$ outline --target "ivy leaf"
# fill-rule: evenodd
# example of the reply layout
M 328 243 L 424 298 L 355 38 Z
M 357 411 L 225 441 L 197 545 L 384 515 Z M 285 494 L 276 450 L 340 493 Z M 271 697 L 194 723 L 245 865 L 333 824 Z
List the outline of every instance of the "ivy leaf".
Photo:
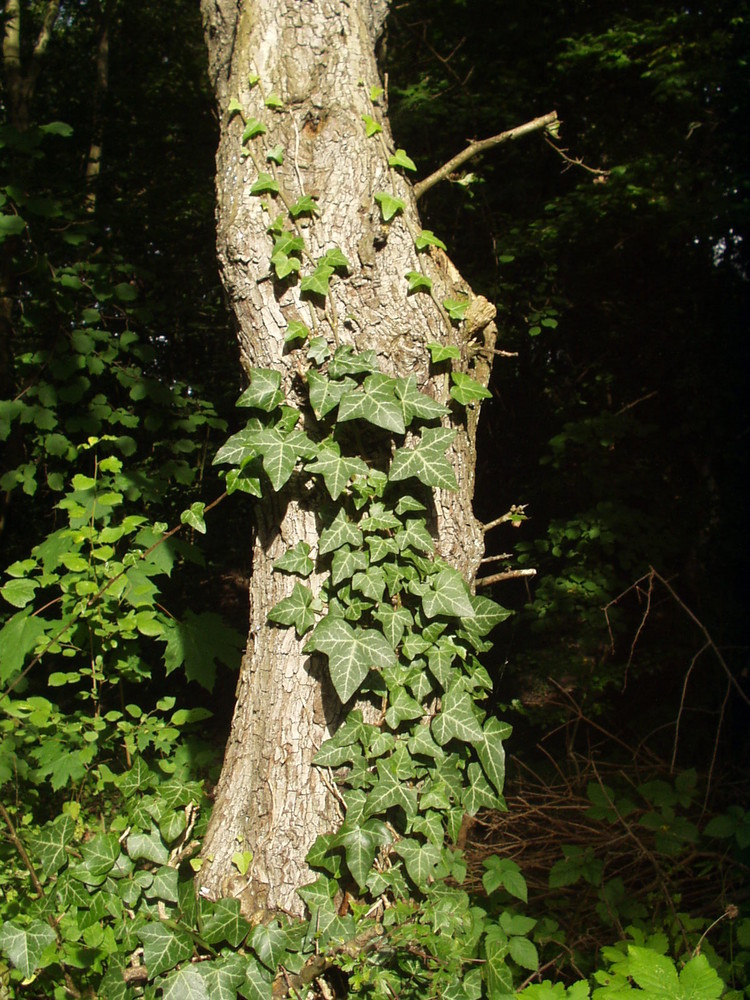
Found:
M 405 629 L 411 627 L 413 620 L 411 612 L 403 606 L 395 608 L 389 605 L 382 605 L 377 611 L 373 612 L 373 617 L 381 624 L 384 635 L 392 648 L 397 648 L 404 634 Z
M 29 845 L 35 858 L 45 875 L 55 874 L 67 863 L 68 857 L 65 849 L 67 844 L 73 839 L 76 823 L 70 815 L 60 815 L 52 822 L 46 824 L 35 834 L 29 836 Z
M 487 597 L 469 595 L 473 611 L 472 617 L 461 621 L 462 628 L 479 637 L 487 635 L 499 624 L 507 619 L 512 613 Z
M 382 128 L 370 115 L 363 115 L 362 118 L 365 124 L 366 134 L 368 138 L 382 132 Z
M 251 139 L 259 135 L 266 133 L 267 130 L 265 125 L 255 118 L 253 117 L 247 120 L 242 136 L 241 141 L 243 145 Z
M 0 946 L 13 964 L 22 974 L 27 979 L 31 978 L 36 970 L 40 965 L 45 949 L 55 941 L 55 933 L 49 925 L 40 921 L 35 921 L 26 929 L 19 928 L 11 921 L 5 921 L 0 928 Z
M 446 450 L 454 440 L 456 432 L 448 428 L 422 428 L 420 442 L 413 448 L 401 448 L 396 450 L 388 475 L 389 481 L 393 482 L 415 477 L 425 485 L 446 489 L 457 490 L 457 484 L 451 464 L 444 454 Z
M 159 865 L 166 865 L 169 859 L 169 853 L 162 840 L 158 830 L 153 825 L 149 833 L 141 833 L 137 832 L 131 833 L 127 839 L 127 852 L 132 860 L 144 859 Z
M 316 295 L 325 296 L 329 293 L 329 281 L 334 272 L 334 268 L 325 264 L 318 264 L 312 275 L 305 276 L 300 283 L 300 292 Z
M 474 816 L 481 808 L 496 808 L 498 804 L 498 797 L 487 781 L 480 767 L 476 762 L 471 762 L 467 770 L 467 779 L 462 798 L 462 802 L 465 810 L 470 816 Z
M 405 428 L 402 409 L 395 395 L 396 380 L 376 371 L 366 378 L 361 389 L 347 393 L 340 400 L 338 411 L 338 421 L 343 422 L 360 418 L 374 425 L 399 434 L 405 433 Z
M 259 962 L 251 961 L 246 970 L 245 977 L 245 982 L 242 988 L 242 994 L 249 1000 L 273 1000 L 273 973 L 268 971 Z
M 289 942 L 286 931 L 274 923 L 269 924 L 260 924 L 254 929 L 249 941 L 261 962 L 269 969 L 275 972 L 280 960 L 286 951 Z
M 284 147 L 279 144 L 268 150 L 266 154 L 266 159 L 271 162 L 275 163 L 279 166 L 283 165 L 284 157 Z
M 323 555 L 336 550 L 345 545 L 349 545 L 353 547 L 359 547 L 363 540 L 363 534 L 359 527 L 349 520 L 343 508 L 341 508 L 330 526 L 321 532 L 319 544 L 319 554 Z
M 446 360 L 457 359 L 461 358 L 461 351 L 457 346 L 440 344 L 435 341 L 426 345 L 430 352 L 432 364 L 437 364 Z
M 288 209 L 294 220 L 303 215 L 320 215 L 320 210 L 317 205 L 314 196 L 308 195 L 304 195 Z
M 307 375 L 310 404 L 319 420 L 335 409 L 342 397 L 356 387 L 354 380 L 347 377 L 339 380 L 332 381 L 311 369 Z
M 403 858 L 408 875 L 420 891 L 426 890 L 430 882 L 434 880 L 434 872 L 441 858 L 441 851 L 434 843 L 423 843 L 410 839 L 404 839 L 396 844 L 393 850 Z
M 350 579 L 355 573 L 366 570 L 368 565 L 367 553 L 360 549 L 350 550 L 347 546 L 337 550 L 334 554 L 331 566 L 331 583 L 336 586 L 346 579 Z
M 474 613 L 470 596 L 465 581 L 459 572 L 452 568 L 445 566 L 439 573 L 430 580 L 430 590 L 423 596 L 422 603 L 424 614 L 431 619 L 439 615 L 443 615 L 470 618 Z
M 345 703 L 353 696 L 369 672 L 370 668 L 382 668 L 396 664 L 396 655 L 382 634 L 373 630 L 354 629 L 342 619 L 328 615 L 318 623 L 310 639 L 304 648 L 304 652 L 321 652 L 327 656 L 331 678 L 341 701 Z
M 417 388 L 415 377 L 396 379 L 395 394 L 401 405 L 404 423 L 407 427 L 413 419 L 426 420 L 438 419 L 447 413 L 448 409 L 439 402 Z
M 277 110 L 284 108 L 284 103 L 280 96 L 274 93 L 271 93 L 265 98 L 264 105 L 270 109 Z
M 403 552 L 408 547 L 428 554 L 434 552 L 434 540 L 427 529 L 425 520 L 421 518 L 410 518 L 405 521 L 403 529 L 397 533 L 396 539 L 399 550 Z
M 250 374 L 250 384 L 237 401 L 236 406 L 241 407 L 252 407 L 270 413 L 283 402 L 284 395 L 280 388 L 281 382 L 281 373 L 270 369 L 251 369 Z
M 326 341 L 323 337 L 315 337 L 310 340 L 307 357 L 318 365 L 322 365 L 330 356 L 331 352 Z
M 406 275 L 409 287 L 409 294 L 421 290 L 430 291 L 432 288 L 432 280 L 421 272 L 415 271 L 409 271 Z
M 365 890 L 368 877 L 378 848 L 384 841 L 384 826 L 374 821 L 370 821 L 362 825 L 355 823 L 349 824 L 345 823 L 337 834 L 332 838 L 331 847 L 344 847 L 347 868 L 361 890 Z M 390 839 L 386 830 L 385 839 Z
M 471 698 L 458 681 L 448 691 L 444 697 L 440 712 L 433 718 L 431 726 L 433 735 L 438 743 L 443 747 L 451 739 L 455 738 L 465 743 L 474 744 L 481 740 L 483 736 L 482 728 L 476 717 Z
M 300 540 L 293 548 L 289 549 L 277 560 L 273 564 L 273 568 L 276 570 L 305 577 L 309 576 L 315 566 L 309 555 L 311 548 L 307 542 Z
M 190 508 L 182 512 L 180 516 L 181 523 L 185 524 L 202 534 L 206 534 L 206 526 L 203 514 L 205 507 L 205 503 L 197 501 L 192 504 Z
M 385 192 L 378 192 L 374 194 L 374 199 L 380 208 L 382 218 L 384 222 L 389 222 L 396 214 L 404 211 L 405 207 L 404 201 Z
M 377 603 L 382 601 L 386 585 L 386 580 L 384 572 L 381 567 L 370 567 L 365 571 L 355 573 L 352 577 L 352 587 L 358 591 L 364 596 Z
M 294 320 L 288 324 L 287 333 L 284 339 L 284 344 L 292 343 L 299 341 L 303 342 L 310 336 L 310 330 L 303 322 Z
M 250 930 L 250 924 L 242 916 L 239 900 L 228 898 L 222 898 L 215 902 L 202 901 L 201 910 L 201 935 L 208 944 L 215 944 L 226 941 L 232 948 L 237 949 Z
M 294 626 L 299 637 L 305 634 L 315 623 L 315 611 L 321 610 L 320 602 L 316 600 L 310 589 L 299 582 L 295 582 L 292 594 L 278 602 L 268 613 L 268 620 L 287 626 Z
M 300 457 L 312 457 L 315 453 L 315 447 L 305 433 L 301 431 L 286 433 L 273 428 L 257 432 L 255 436 L 258 449 L 262 456 L 263 467 L 275 491 L 279 491 L 289 479 Z
M 468 405 L 486 398 L 491 398 L 491 392 L 487 389 L 479 384 L 473 377 L 459 372 L 451 372 L 451 379 L 452 385 L 450 391 L 450 396 L 462 405 Z
M 276 274 L 277 280 L 282 281 L 290 275 L 298 273 L 301 267 L 301 261 L 296 257 L 291 257 L 282 252 L 275 252 L 271 257 L 270 261 Z
M 270 174 L 261 171 L 257 179 L 252 185 L 250 189 L 250 194 L 257 195 L 268 193 L 275 194 L 279 194 L 279 184 Z
M 430 230 L 422 230 L 415 240 L 415 246 L 418 251 L 422 251 L 429 246 L 435 246 L 447 252 L 447 245 L 441 240 Z
M 162 994 L 163 1000 L 212 1000 L 211 994 L 209 995 L 204 977 L 197 968 L 186 967 L 165 978 L 162 987 Z
M 338 443 L 332 440 L 327 440 L 321 443 L 317 457 L 314 461 L 305 466 L 305 471 L 318 475 L 322 475 L 327 489 L 332 499 L 336 500 L 345 490 L 350 479 L 355 475 L 366 475 L 368 470 L 366 463 L 358 458 L 348 458 L 342 457 Z
M 484 946 L 486 961 L 482 970 L 487 988 L 487 995 L 491 998 L 499 998 L 514 995 L 514 987 L 512 973 L 506 962 L 506 957 L 508 953 L 508 944 L 507 937 L 499 927 L 495 926 L 489 928 L 484 940 Z
M 396 150 L 394 155 L 389 158 L 388 162 L 390 167 L 405 169 L 411 171 L 417 171 L 416 163 L 409 157 L 404 149 L 400 148 Z
M 469 304 L 469 299 L 466 297 L 461 299 L 446 298 L 442 303 L 448 314 L 451 320 L 459 322 L 464 320 Z
M 493 717 L 486 719 L 483 729 L 482 736 L 476 743 L 476 750 L 485 773 L 499 795 L 503 793 L 505 773 L 505 753 L 503 742 L 512 734 L 512 726 Z
M 332 267 L 335 269 L 341 269 L 348 270 L 350 265 L 348 260 L 339 247 L 333 247 L 327 251 L 320 259 L 317 263 Z
M 174 931 L 161 922 L 152 922 L 140 928 L 139 935 L 144 947 L 144 960 L 151 978 L 155 978 L 160 974 L 173 968 L 181 962 L 188 961 L 192 955 L 193 949 L 192 939 L 188 934 L 181 931 Z
M 369 350 L 357 353 L 351 345 L 343 345 L 337 348 L 332 359 L 329 364 L 328 371 L 330 379 L 339 379 L 346 375 L 375 372 L 378 368 L 377 356 L 374 350 Z
M 401 722 L 421 718 L 424 712 L 421 704 L 408 694 L 404 686 L 398 686 L 394 693 L 386 713 L 385 719 L 389 727 L 395 730 Z
M 377 765 L 378 780 L 368 795 L 364 807 L 364 817 L 385 814 L 389 808 L 399 807 L 403 809 L 407 817 L 413 817 L 417 810 L 417 793 L 415 789 L 410 787 L 402 780 L 396 777 L 380 760 Z

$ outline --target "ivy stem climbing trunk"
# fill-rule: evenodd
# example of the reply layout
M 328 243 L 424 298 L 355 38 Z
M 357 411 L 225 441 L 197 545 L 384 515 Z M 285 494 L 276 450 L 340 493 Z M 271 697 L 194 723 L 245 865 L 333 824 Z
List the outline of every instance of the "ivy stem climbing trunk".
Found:
M 449 404 L 447 374 L 431 372 L 426 344 L 436 342 L 461 349 L 454 367 L 487 385 L 494 345 L 494 308 L 484 299 L 473 295 L 444 252 L 433 246 L 419 253 L 414 243 L 421 230 L 411 183 L 388 163 L 394 152 L 374 54 L 388 8 L 384 0 L 201 0 L 210 71 L 222 124 L 217 162 L 217 247 L 223 282 L 236 322 L 243 366 L 280 371 L 287 400 L 301 401 L 297 354 L 285 352 L 284 339 L 290 322 L 303 322 L 332 346 L 350 344 L 358 351 L 375 350 L 384 373 L 415 377 L 418 387 Z M 316 556 L 319 534 L 318 499 L 293 477 L 283 489 L 258 501 L 253 529 L 253 566 L 249 636 L 238 685 L 236 711 L 204 849 L 200 879 L 205 893 L 240 897 L 246 913 L 281 910 L 299 914 L 303 905 L 294 890 L 313 879 L 304 858 L 317 835 L 340 825 L 340 806 L 330 784 L 311 763 L 317 748 L 338 726 L 344 712 L 328 680 L 324 663 L 304 654 L 293 629 L 271 626 L 266 619 L 272 606 L 291 592 L 291 580 L 273 569 L 274 560 L 303 540 Z M 433 522 L 438 552 L 472 581 L 483 553 L 482 533 L 472 513 L 477 409 L 456 408 L 457 435 L 449 453 L 459 486 L 457 491 L 436 491 Z M 276 282 L 270 261 L 273 239 L 267 231 L 276 216 L 307 195 L 315 201 L 317 213 L 301 213 L 295 223 L 314 259 L 337 247 L 349 262 L 348 273 L 332 279 L 326 299 L 300 292 L 300 282 Z M 403 208 L 386 225 L 374 196 L 379 191 L 403 201 Z M 467 296 L 465 321 L 452 324 L 442 302 Z M 279 195 L 250 193 L 261 171 L 271 175 L 280 187 Z M 408 272 L 422 272 L 432 283 L 431 290 L 409 291 Z M 249 119 L 256 119 L 267 131 L 244 145 L 241 138 Z M 244 873 L 231 857 L 251 851 L 252 863 Z M 267 159 L 268 150 L 283 149 L 282 164 Z M 367 135 L 365 115 L 383 131 Z M 308 582 L 314 592 L 321 579 L 314 574 Z

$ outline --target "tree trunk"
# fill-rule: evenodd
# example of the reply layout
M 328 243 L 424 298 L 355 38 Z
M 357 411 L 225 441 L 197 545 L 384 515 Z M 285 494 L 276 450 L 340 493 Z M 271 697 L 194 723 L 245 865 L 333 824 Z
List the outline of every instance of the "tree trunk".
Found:
M 334 344 L 351 344 L 359 350 L 375 349 L 387 374 L 416 377 L 418 385 L 443 402 L 449 402 L 446 375 L 431 377 L 427 342 L 459 345 L 463 357 L 455 366 L 487 384 L 494 342 L 494 309 L 484 298 L 474 297 L 443 251 L 416 252 L 414 240 L 421 230 L 411 185 L 387 164 L 394 150 L 382 99 L 373 103 L 370 89 L 379 85 L 374 49 L 388 9 L 384 0 L 202 0 L 212 82 L 221 118 L 221 138 L 217 156 L 218 252 L 223 281 L 236 320 L 243 366 L 278 369 L 286 395 L 295 400 L 296 354 L 283 352 L 288 322 L 301 319 Z M 303 858 L 317 836 L 339 824 L 338 802 L 311 761 L 320 744 L 336 729 L 343 712 L 322 664 L 304 654 L 293 630 L 268 626 L 268 610 L 291 591 L 290 579 L 272 571 L 272 562 L 302 539 L 316 549 L 319 529 L 315 511 L 297 486 L 259 501 L 254 534 L 249 638 L 238 687 L 236 708 L 214 810 L 204 846 L 203 889 L 212 896 L 236 895 L 247 913 L 280 909 L 299 914 L 303 908 L 294 890 L 313 879 Z M 298 283 L 279 288 L 269 276 L 272 241 L 266 229 L 283 204 L 264 210 L 261 199 L 248 192 L 260 169 L 271 171 L 264 152 L 280 143 L 286 152 L 277 180 L 294 200 L 306 194 L 319 198 L 320 217 L 306 225 L 304 234 L 313 258 L 340 247 L 350 263 L 348 279 L 332 282 L 325 311 L 300 299 Z M 438 551 L 472 581 L 483 552 L 482 533 L 470 509 L 474 486 L 476 410 L 456 414 L 458 433 L 450 454 L 459 484 L 458 492 L 436 491 L 434 528 Z M 253 156 L 242 157 L 242 117 L 227 112 L 233 99 L 268 128 Z M 383 190 L 403 199 L 406 209 L 385 227 L 372 195 Z M 471 296 L 466 322 L 454 327 L 440 302 L 463 293 Z M 433 293 L 408 293 L 407 272 L 422 271 L 433 281 Z M 230 859 L 244 850 L 253 852 L 252 868 L 242 878 Z M 382 126 L 382 135 L 367 137 L 362 116 L 369 115 Z M 283 110 L 270 110 L 264 103 L 271 93 L 281 98 Z M 313 592 L 323 577 L 311 577 Z

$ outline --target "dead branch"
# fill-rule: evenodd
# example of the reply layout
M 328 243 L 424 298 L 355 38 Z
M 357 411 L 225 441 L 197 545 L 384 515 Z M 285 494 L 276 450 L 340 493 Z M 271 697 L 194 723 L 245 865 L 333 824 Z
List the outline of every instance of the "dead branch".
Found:
M 553 111 L 516 127 L 483 140 L 472 141 L 465 149 L 424 179 L 414 186 L 415 197 L 419 199 L 426 191 L 448 177 L 471 158 L 493 147 L 522 137 L 533 132 L 548 128 L 559 122 L 557 113 Z

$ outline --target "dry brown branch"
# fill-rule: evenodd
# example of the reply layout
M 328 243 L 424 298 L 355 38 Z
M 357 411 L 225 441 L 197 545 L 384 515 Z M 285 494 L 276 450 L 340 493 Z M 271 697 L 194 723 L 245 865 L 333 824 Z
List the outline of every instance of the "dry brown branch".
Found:
M 585 164 L 582 159 L 569 156 L 567 150 L 555 144 L 547 133 L 544 137 L 548 145 L 565 161 L 567 165 L 564 169 L 570 169 L 570 167 L 576 166 L 598 177 L 607 178 L 610 174 L 610 170 L 590 167 Z
M 476 588 L 486 587 L 499 582 L 511 579 L 520 578 L 528 578 L 537 575 L 537 569 L 531 568 L 529 569 L 522 569 L 510 570 L 501 572 L 477 579 L 475 583 Z
M 485 139 L 472 141 L 465 149 L 424 179 L 413 186 L 415 196 L 418 200 L 425 192 L 457 170 L 466 162 L 478 154 L 496 146 L 516 139 L 534 132 L 548 128 L 558 122 L 557 113 L 553 111 L 508 130 Z

